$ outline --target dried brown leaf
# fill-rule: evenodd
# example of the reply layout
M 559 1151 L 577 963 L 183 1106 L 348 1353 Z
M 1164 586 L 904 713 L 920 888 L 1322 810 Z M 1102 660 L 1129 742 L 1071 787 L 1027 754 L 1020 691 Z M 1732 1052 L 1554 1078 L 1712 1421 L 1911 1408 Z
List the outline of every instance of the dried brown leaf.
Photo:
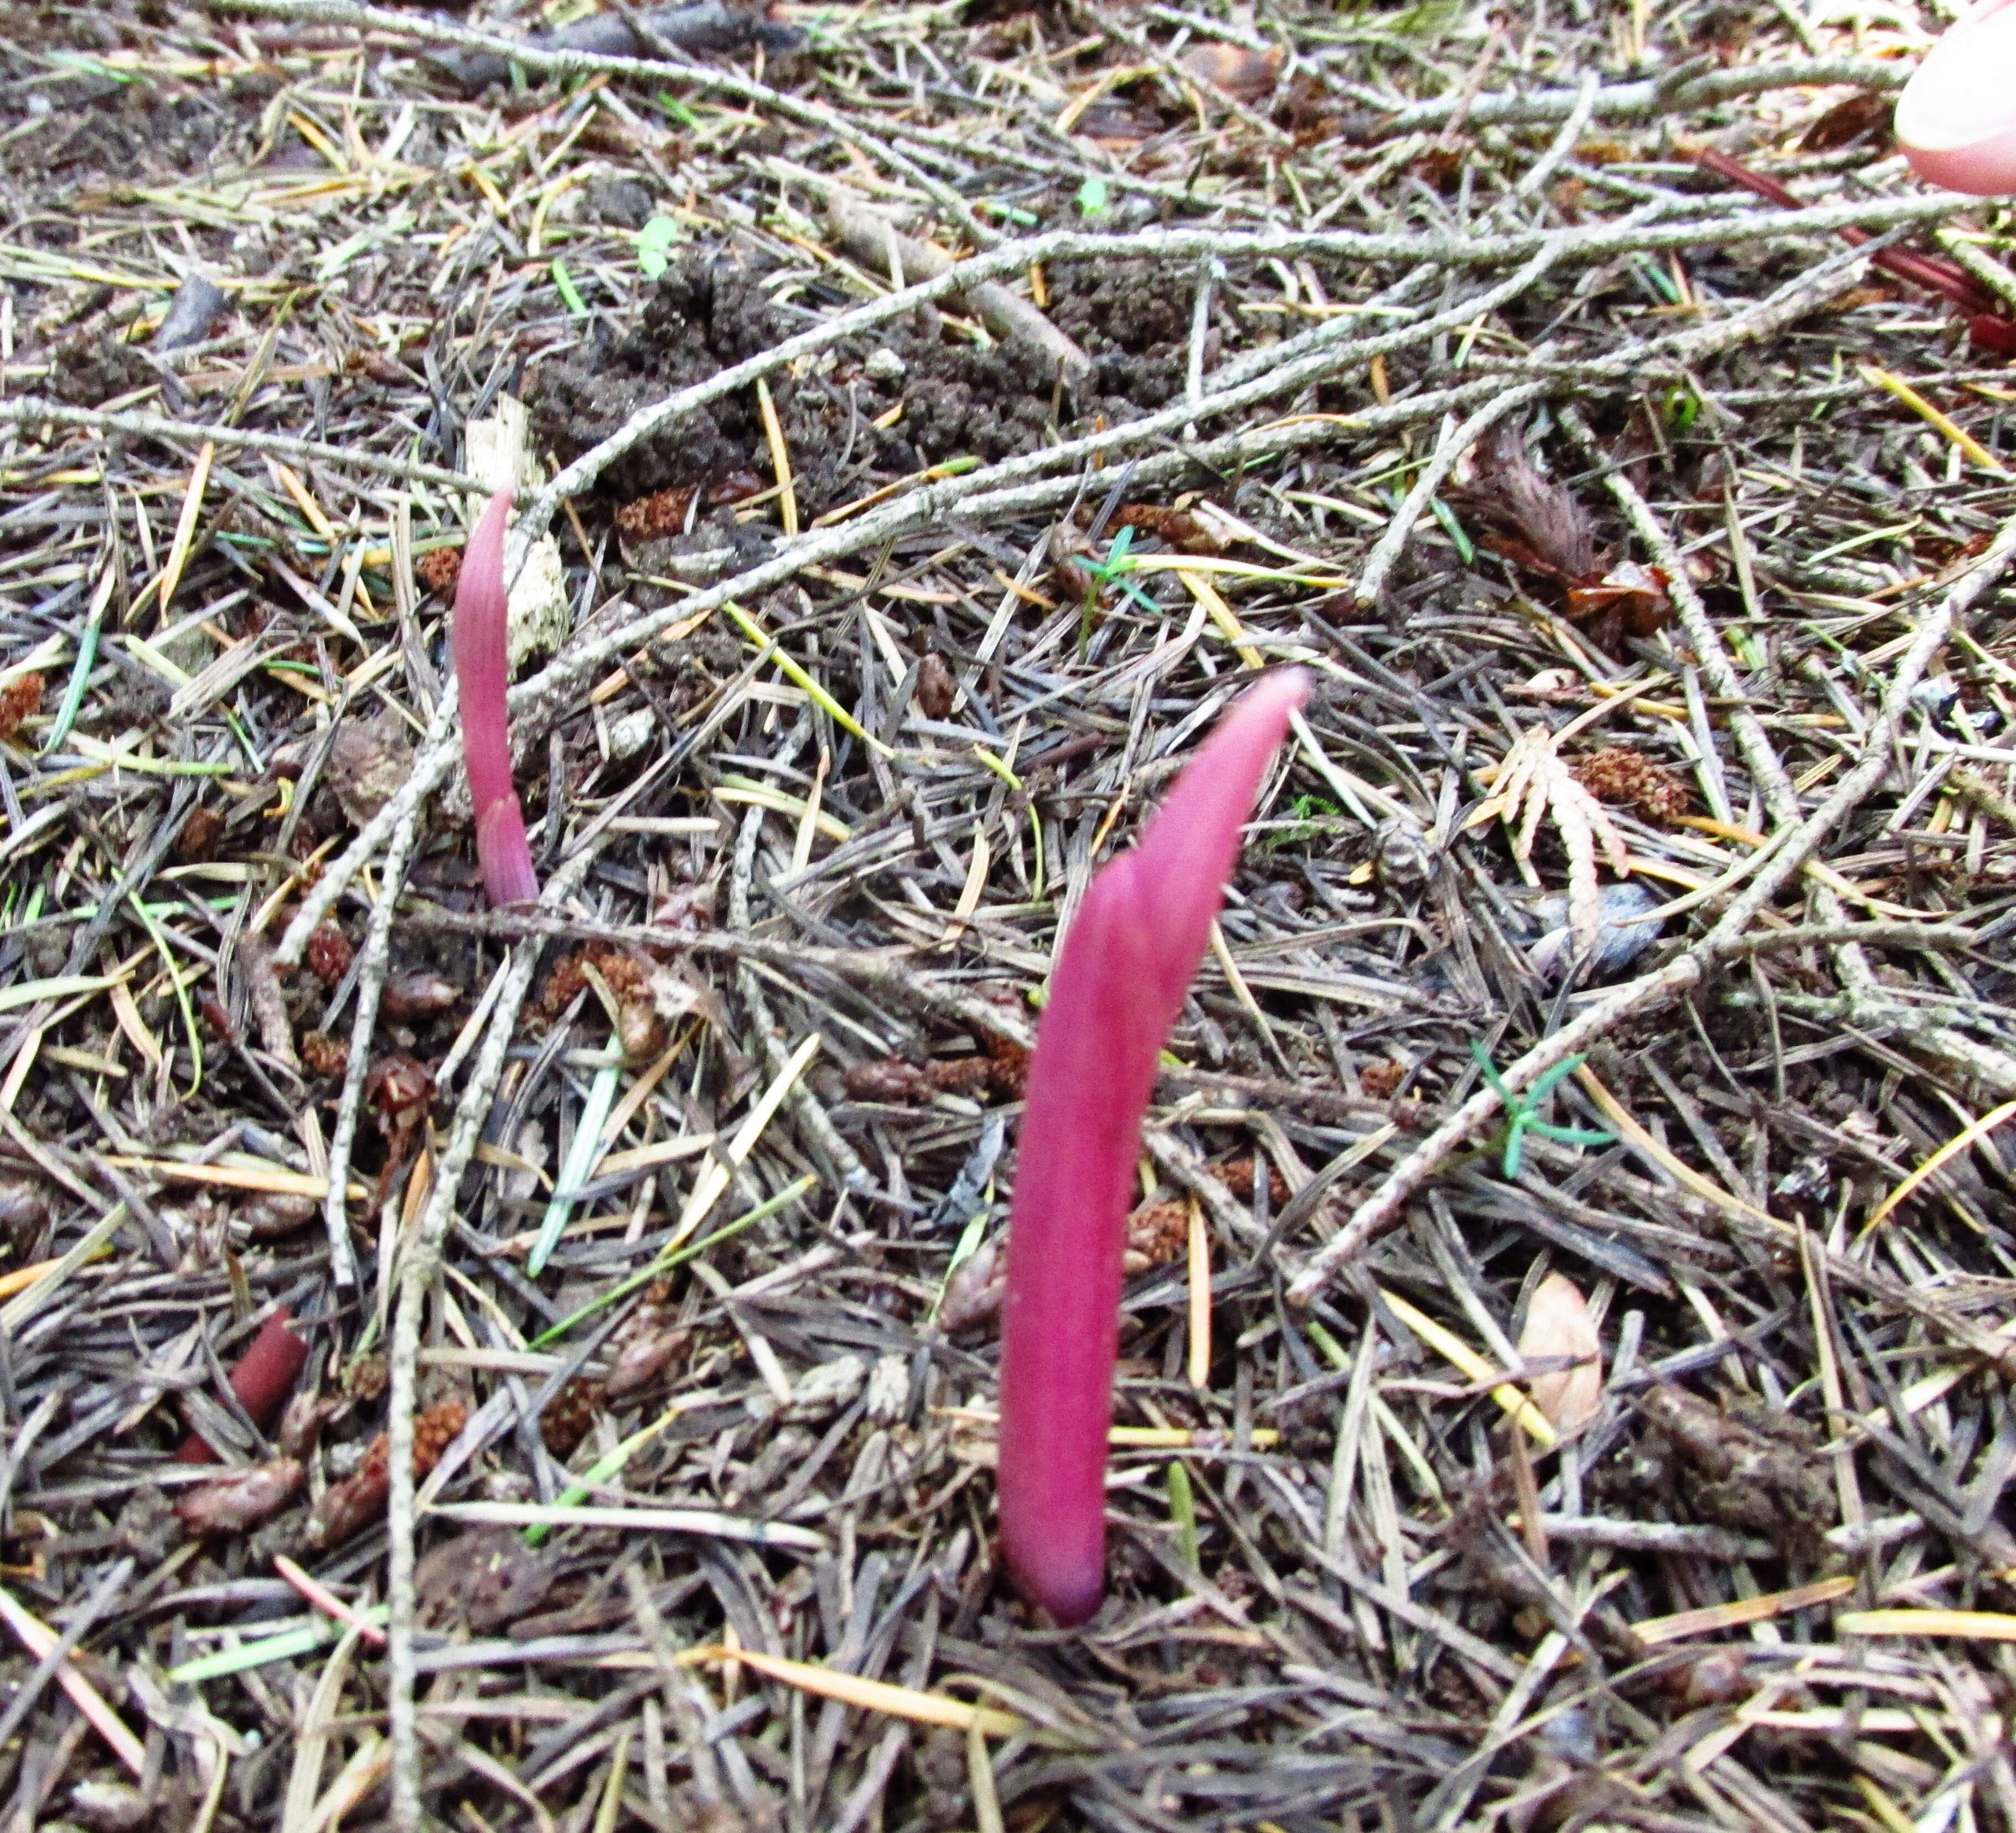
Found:
M 1521 431 L 1503 424 L 1479 447 L 1474 476 L 1469 487 L 1448 493 L 1450 500 L 1492 529 L 1522 545 L 1511 557 L 1565 584 L 1584 580 L 1594 570 L 1597 563 L 1593 534 L 1586 515 L 1568 490 L 1539 469 L 1529 456 Z
M 406 727 L 396 713 L 388 711 L 373 721 L 346 720 L 339 725 L 331 742 L 324 778 L 349 821 L 360 827 L 376 815 L 411 776 L 414 748 Z
M 989 1319 L 997 1314 L 1004 1295 L 1006 1273 L 1005 1236 L 998 1236 L 981 1245 L 950 1274 L 941 1300 L 936 1321 L 949 1334 Z
M 928 1102 L 937 1090 L 930 1074 L 924 1066 L 893 1057 L 873 1059 L 848 1066 L 844 1076 L 848 1096 L 853 1100 L 895 1105 L 909 1105 Z
M 1222 552 L 1226 544 L 1208 525 L 1187 510 L 1143 503 L 1122 505 L 1111 518 L 1112 526 L 1132 527 L 1143 534 L 1153 535 L 1172 551 L 1188 554 L 1214 555 Z
M 193 1533 L 238 1532 L 261 1525 L 282 1508 L 300 1489 L 305 1476 L 304 1466 L 296 1457 L 284 1456 L 269 1461 L 236 1469 L 225 1476 L 185 1491 L 176 1501 L 175 1513 Z
M 398 1023 L 430 1016 L 452 1008 L 463 996 L 463 989 L 446 976 L 423 970 L 401 972 L 388 977 L 381 997 L 381 1007 L 387 1018 Z
M 956 695 L 956 685 L 950 669 L 942 657 L 934 652 L 921 658 L 914 695 L 920 710 L 926 718 L 936 721 L 945 721 L 952 712 Z
M 1806 130 L 1799 143 L 1801 151 L 1809 153 L 1835 150 L 1872 135 L 1887 141 L 1891 135 L 1895 102 L 1891 96 L 1866 91 L 1850 97 L 1826 111 Z
M 1607 647 L 1614 647 L 1617 634 L 1644 637 L 1655 634 L 1669 621 L 1672 609 L 1667 577 L 1662 570 L 1627 561 L 1618 563 L 1599 578 L 1571 581 L 1565 595 L 1565 614 L 1575 621 L 1597 627 Z
M 1551 1273 L 1534 1290 L 1517 1346 L 1522 1360 L 1530 1364 L 1571 1360 L 1573 1365 L 1531 1375 L 1528 1385 L 1535 1405 L 1559 1433 L 1567 1435 L 1578 1431 L 1594 1417 L 1600 1405 L 1603 1378 L 1600 1338 L 1584 1296 L 1575 1283 L 1560 1273 Z
M 1188 75 L 1240 102 L 1250 104 L 1265 98 L 1276 85 L 1283 58 L 1278 48 L 1260 52 L 1231 43 L 1209 42 L 1193 45 L 1179 59 L 1181 66 Z

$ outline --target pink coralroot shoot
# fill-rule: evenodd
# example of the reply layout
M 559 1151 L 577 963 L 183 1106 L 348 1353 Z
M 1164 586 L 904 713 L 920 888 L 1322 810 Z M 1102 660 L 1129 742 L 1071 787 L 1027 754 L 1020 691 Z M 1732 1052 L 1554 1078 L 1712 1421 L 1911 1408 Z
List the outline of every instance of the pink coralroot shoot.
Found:
M 508 600 L 503 573 L 503 550 L 512 493 L 507 487 L 494 495 L 465 547 L 456 592 L 452 643 L 460 696 L 464 756 L 471 794 L 477 851 L 491 903 L 499 907 L 537 899 L 539 888 L 513 778 L 506 710 Z
M 1013 1203 L 1003 1317 L 999 1490 L 1003 1552 L 1017 1587 L 1063 1626 L 1088 1619 L 1101 1601 L 1104 1563 L 1104 1479 L 1125 1224 L 1140 1135 L 1161 1050 L 1206 946 L 1260 778 L 1307 690 L 1304 675 L 1290 670 L 1264 679 L 1240 700 L 1186 767 L 1134 850 L 1113 860 L 1095 876 L 1057 961 L 1030 1069 Z

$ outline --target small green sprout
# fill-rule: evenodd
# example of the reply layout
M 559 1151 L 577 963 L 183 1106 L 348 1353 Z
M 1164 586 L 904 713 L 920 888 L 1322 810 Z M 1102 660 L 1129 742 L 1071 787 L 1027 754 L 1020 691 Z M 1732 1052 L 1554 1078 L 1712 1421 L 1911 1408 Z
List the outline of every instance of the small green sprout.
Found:
M 1615 1143 L 1615 1136 L 1607 1131 L 1553 1125 L 1536 1117 L 1542 1103 L 1558 1084 L 1581 1066 L 1586 1058 L 1581 1053 L 1570 1057 L 1544 1072 L 1523 1095 L 1510 1091 L 1481 1044 L 1472 1042 L 1471 1052 L 1485 1079 L 1503 1102 L 1507 1115 L 1501 1163 L 1506 1178 L 1516 1181 L 1520 1173 L 1524 1136 L 1528 1131 L 1563 1145 L 1597 1146 Z
M 1103 561 L 1084 562 L 1085 570 L 1096 583 L 1096 588 L 1109 588 L 1118 590 L 1151 613 L 1159 609 L 1151 598 L 1123 577 L 1135 570 L 1137 562 L 1129 555 L 1135 530 L 1129 525 L 1122 527 L 1114 537 Z
M 1106 179 L 1095 175 L 1086 177 L 1076 192 L 1076 201 L 1082 217 L 1089 221 L 1095 219 L 1105 214 L 1109 208 L 1111 192 Z
M 1675 384 L 1665 392 L 1662 404 L 1665 418 L 1682 432 L 1690 431 L 1699 415 L 1701 404 L 1698 397 L 1693 390 L 1682 384 Z
M 1118 591 L 1152 615 L 1159 615 L 1160 609 L 1154 601 L 1125 577 L 1136 564 L 1129 553 L 1135 530 L 1131 526 L 1123 526 L 1114 537 L 1103 560 L 1079 562 L 1089 579 L 1083 606 L 1078 645 L 1082 655 L 1089 639 L 1100 595 L 1109 588 Z
M 1167 1467 L 1166 1483 L 1170 1515 L 1176 1532 L 1183 1564 L 1192 1570 L 1200 1569 L 1201 1563 L 1197 1517 L 1193 1493 L 1188 1472 L 1179 1458 L 1172 1458 Z
M 1474 545 L 1454 512 L 1439 497 L 1430 498 L 1428 508 L 1456 548 L 1460 561 L 1467 567 L 1474 564 L 1475 558 Z
M 646 278 L 655 279 L 666 272 L 670 264 L 670 253 L 678 235 L 678 225 L 670 218 L 655 215 L 645 224 L 637 236 L 636 251 L 639 269 Z

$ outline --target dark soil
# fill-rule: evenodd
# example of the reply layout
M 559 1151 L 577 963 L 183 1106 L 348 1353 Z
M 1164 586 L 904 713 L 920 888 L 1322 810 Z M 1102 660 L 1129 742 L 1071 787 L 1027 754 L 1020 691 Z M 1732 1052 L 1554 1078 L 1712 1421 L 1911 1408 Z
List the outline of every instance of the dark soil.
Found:
M 58 399 L 76 406 L 96 407 L 110 400 L 150 386 L 158 379 L 156 371 L 139 350 L 121 341 L 114 332 L 85 332 L 72 337 L 57 351 L 49 390 Z
M 540 438 L 566 461 L 608 436 L 640 408 L 772 347 L 789 329 L 757 283 L 758 275 L 725 258 L 693 253 L 679 261 L 661 278 L 635 329 L 617 337 L 599 329 L 585 347 L 540 368 L 531 394 Z M 740 472 L 769 469 L 768 449 L 754 389 L 679 421 L 637 447 L 608 473 L 608 487 L 617 496 L 632 498 L 664 489 L 719 486 Z M 831 494 L 825 416 L 800 400 L 809 390 L 780 379 L 772 393 L 795 465 L 805 467 L 797 480 L 801 509 L 823 506 Z
M 1139 263 L 1103 269 L 1063 270 L 1053 281 L 1053 315 L 1095 360 L 1091 386 L 1063 392 L 1048 358 L 1018 343 L 977 346 L 956 336 L 934 310 L 888 325 L 880 337 L 844 340 L 819 373 L 772 385 L 790 457 L 800 514 L 809 517 L 891 479 L 959 455 L 995 461 L 1037 447 L 1054 421 L 1066 434 L 1165 404 L 1182 388 L 1190 304 Z M 692 253 L 663 275 L 635 329 L 617 336 L 601 330 L 583 348 L 540 367 L 531 393 L 540 438 L 565 462 L 609 435 L 638 408 L 772 346 L 795 329 L 761 291 L 759 273 L 725 255 Z M 715 404 L 653 436 L 609 471 L 608 487 L 619 499 L 698 486 L 725 498 L 752 494 L 742 479 L 772 477 L 770 457 L 754 390 Z M 871 424 L 900 402 L 902 418 L 885 432 Z M 879 350 L 892 354 L 902 366 L 874 360 Z
M 1146 262 L 1119 261 L 1061 270 L 1053 282 L 1053 319 L 1093 358 L 1097 390 L 1142 409 L 1161 407 L 1175 397 L 1183 386 L 1191 301 L 1173 282 L 1176 276 Z

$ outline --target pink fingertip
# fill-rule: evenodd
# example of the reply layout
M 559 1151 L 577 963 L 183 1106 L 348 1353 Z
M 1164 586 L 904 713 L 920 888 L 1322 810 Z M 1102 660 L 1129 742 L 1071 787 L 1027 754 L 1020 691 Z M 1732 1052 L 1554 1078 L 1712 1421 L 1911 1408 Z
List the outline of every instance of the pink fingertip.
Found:
M 1927 182 L 1973 195 L 1996 196 L 2016 192 L 2016 0 L 1985 0 L 1953 24 L 1921 62 L 1899 99 L 1895 117 L 1898 142 L 1914 169 Z

